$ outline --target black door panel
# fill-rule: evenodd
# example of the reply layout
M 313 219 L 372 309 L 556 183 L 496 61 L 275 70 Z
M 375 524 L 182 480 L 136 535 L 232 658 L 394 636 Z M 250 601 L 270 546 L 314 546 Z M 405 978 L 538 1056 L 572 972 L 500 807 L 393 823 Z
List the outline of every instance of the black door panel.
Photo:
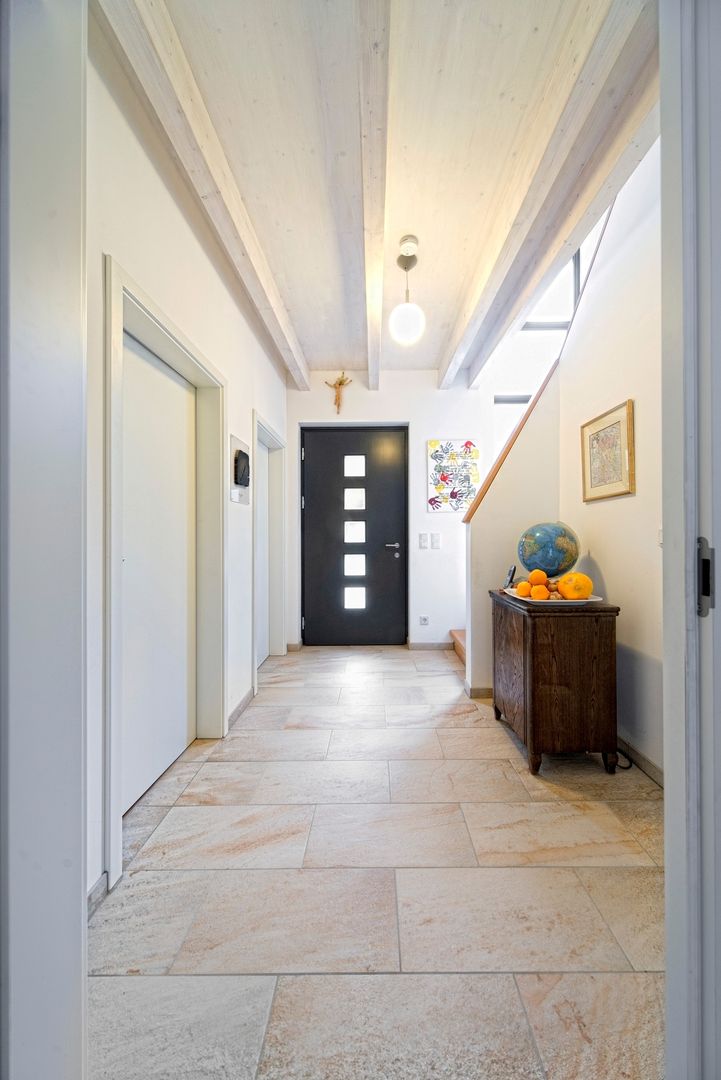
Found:
M 407 637 L 407 428 L 307 428 L 302 430 L 302 540 L 304 640 L 305 644 L 405 644 Z

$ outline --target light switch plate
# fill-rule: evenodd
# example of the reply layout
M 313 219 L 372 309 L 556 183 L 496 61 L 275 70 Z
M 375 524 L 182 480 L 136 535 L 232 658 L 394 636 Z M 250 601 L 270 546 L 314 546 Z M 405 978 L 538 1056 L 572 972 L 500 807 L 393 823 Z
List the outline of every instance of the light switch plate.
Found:
M 428 534 L 423 532 L 419 534 L 419 549 L 427 549 L 429 545 L 428 544 Z
M 431 533 L 431 548 L 434 550 L 441 550 L 441 535 L 438 533 Z

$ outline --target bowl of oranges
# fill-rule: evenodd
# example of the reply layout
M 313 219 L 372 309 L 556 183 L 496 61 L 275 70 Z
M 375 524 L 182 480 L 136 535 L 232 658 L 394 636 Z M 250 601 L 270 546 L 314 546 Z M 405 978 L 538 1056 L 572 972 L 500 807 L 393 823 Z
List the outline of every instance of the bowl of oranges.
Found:
M 527 579 L 520 580 L 515 585 L 504 590 L 507 594 L 533 603 L 556 602 L 577 604 L 602 601 L 601 597 L 593 594 L 593 581 L 588 575 L 578 572 L 570 572 L 555 580 L 550 580 L 544 570 L 535 569 L 530 572 Z

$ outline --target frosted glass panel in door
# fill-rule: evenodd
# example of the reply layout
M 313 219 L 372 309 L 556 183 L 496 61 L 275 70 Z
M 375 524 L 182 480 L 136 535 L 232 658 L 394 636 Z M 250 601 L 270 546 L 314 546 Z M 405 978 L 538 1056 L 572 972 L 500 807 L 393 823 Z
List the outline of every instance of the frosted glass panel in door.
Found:
M 196 736 L 196 625 L 195 388 L 137 342 L 126 336 L 124 340 L 123 382 L 122 457 L 121 678 L 122 803 L 124 812 L 143 794 Z

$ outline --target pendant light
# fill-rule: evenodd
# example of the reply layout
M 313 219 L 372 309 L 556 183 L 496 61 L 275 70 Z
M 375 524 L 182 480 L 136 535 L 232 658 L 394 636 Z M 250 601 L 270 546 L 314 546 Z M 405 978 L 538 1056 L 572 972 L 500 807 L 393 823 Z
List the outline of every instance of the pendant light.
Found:
M 417 343 L 424 334 L 426 323 L 425 314 L 418 304 L 410 302 L 410 297 L 408 283 L 408 273 L 417 263 L 418 238 L 412 235 L 405 235 L 400 242 L 400 254 L 397 260 L 397 264 L 406 274 L 405 302 L 398 305 L 391 312 L 388 324 L 390 334 L 394 341 L 401 346 L 408 347 Z

